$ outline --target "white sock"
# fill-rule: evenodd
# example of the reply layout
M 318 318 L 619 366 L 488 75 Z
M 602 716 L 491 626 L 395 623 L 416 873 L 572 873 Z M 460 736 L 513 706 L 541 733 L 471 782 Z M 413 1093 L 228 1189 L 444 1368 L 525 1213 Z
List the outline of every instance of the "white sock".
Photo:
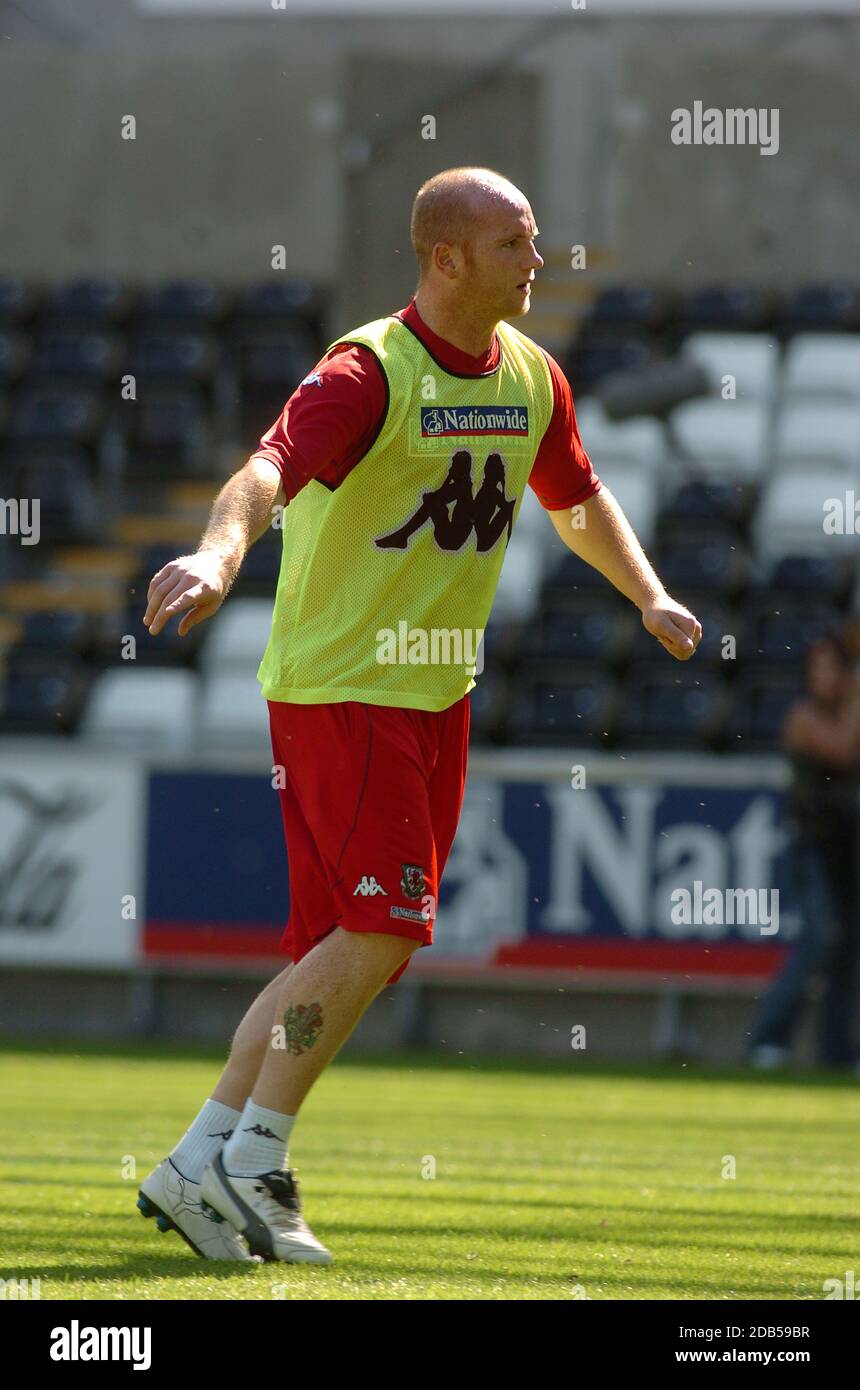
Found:
M 296 1118 L 259 1106 L 249 1099 L 235 1126 L 233 1135 L 225 1147 L 222 1158 L 226 1173 L 238 1177 L 252 1177 L 287 1168 L 289 1138 Z
M 198 1183 L 202 1180 L 203 1171 L 229 1139 L 241 1115 L 240 1111 L 209 1098 L 187 1131 L 169 1155 L 174 1165 L 185 1178 Z

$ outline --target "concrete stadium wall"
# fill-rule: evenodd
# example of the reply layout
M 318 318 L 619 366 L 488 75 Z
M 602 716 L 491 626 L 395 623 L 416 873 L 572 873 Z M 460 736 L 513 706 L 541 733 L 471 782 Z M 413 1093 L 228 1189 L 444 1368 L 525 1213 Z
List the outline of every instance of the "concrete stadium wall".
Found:
M 72 47 L 26 34 L 0 48 L 0 268 L 46 280 L 99 271 L 150 281 L 178 273 L 249 281 L 269 272 L 271 245 L 285 244 L 288 270 L 326 279 L 355 277 L 369 303 L 388 302 L 396 255 L 410 257 L 409 247 L 392 247 L 390 260 L 364 267 L 350 237 L 348 183 L 393 140 L 399 147 L 382 208 L 407 214 L 411 195 L 428 170 L 456 161 L 507 161 L 535 205 L 545 249 L 581 242 L 606 248 L 610 274 L 694 281 L 738 276 L 778 283 L 852 272 L 855 261 L 860 192 L 858 147 L 860 18 L 603 20 L 584 10 L 553 19 L 375 19 L 327 21 L 183 22 L 126 13 L 122 25 L 106 8 L 107 29 Z M 780 152 L 769 158 L 750 148 L 678 148 L 669 139 L 669 113 L 696 100 L 719 107 L 780 108 Z M 522 154 L 522 108 L 499 77 L 493 104 L 493 73 L 536 79 L 540 102 Z M 419 117 L 436 113 L 445 130 L 436 147 L 421 138 Z M 372 83 L 349 82 L 364 54 L 379 75 Z M 120 139 L 121 119 L 137 116 L 137 140 Z M 403 166 L 403 141 L 414 140 L 415 160 Z M 482 89 L 480 124 L 475 126 L 475 83 Z
M 591 1060 L 629 1062 L 682 1056 L 711 1066 L 739 1065 L 760 989 L 712 988 L 705 993 L 663 988 L 659 981 L 597 987 L 567 978 L 566 983 L 518 988 L 463 983 L 460 987 L 407 975 L 402 981 L 381 993 L 346 1044 L 344 1051 L 422 1049 L 442 1055 L 469 1055 L 499 1058 L 525 1056 L 564 1058 L 580 1068 Z M 153 1039 L 224 1046 L 225 1052 L 242 1016 L 273 971 L 266 975 L 239 962 L 230 974 L 201 971 L 103 972 L 6 966 L 0 976 L 0 1015 L 3 1038 Z M 792 1051 L 792 1065 L 812 1066 L 814 1056 L 814 1013 L 809 1005 Z M 585 1027 L 586 1048 L 571 1049 L 571 1026 Z

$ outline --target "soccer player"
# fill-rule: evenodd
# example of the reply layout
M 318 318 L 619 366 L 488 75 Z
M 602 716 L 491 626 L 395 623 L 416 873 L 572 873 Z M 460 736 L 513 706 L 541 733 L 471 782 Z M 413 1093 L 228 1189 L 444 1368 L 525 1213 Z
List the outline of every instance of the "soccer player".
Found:
M 487 623 L 507 544 L 527 484 L 533 488 L 561 539 L 639 608 L 645 628 L 679 661 L 693 655 L 702 634 L 697 618 L 667 595 L 616 500 L 595 475 L 579 437 L 570 387 L 555 360 L 509 321 L 528 313 L 532 281 L 543 263 L 534 243 L 539 231 L 525 195 L 494 170 L 468 167 L 445 170 L 419 188 L 412 211 L 411 238 L 420 271 L 411 304 L 338 338 L 298 387 L 252 457 L 221 489 L 197 553 L 174 560 L 152 577 L 144 622 L 155 635 L 176 615 L 181 635 L 217 613 L 248 551 L 283 503 L 283 553 L 270 638 L 259 672 L 268 706 L 289 864 L 291 909 L 282 944 L 291 963 L 264 989 L 239 1025 L 223 1076 L 182 1140 L 143 1183 L 140 1204 L 209 1257 L 326 1262 L 332 1257 L 304 1222 L 288 1153 L 291 1132 L 305 1096 L 381 989 L 401 976 L 416 948 L 430 945 L 441 878 L 458 823 L 465 784 L 474 645 Z M 461 636 L 460 661 L 431 660 L 431 638 Z

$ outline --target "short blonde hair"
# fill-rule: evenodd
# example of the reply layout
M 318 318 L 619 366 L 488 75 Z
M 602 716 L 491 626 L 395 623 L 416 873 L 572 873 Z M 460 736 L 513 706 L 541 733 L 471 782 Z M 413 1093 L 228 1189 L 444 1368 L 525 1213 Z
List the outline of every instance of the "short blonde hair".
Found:
M 425 182 L 416 193 L 411 216 L 410 238 L 418 263 L 420 280 L 431 267 L 434 247 L 441 241 L 462 247 L 468 257 L 474 235 L 482 214 L 490 203 L 509 204 L 512 211 L 519 208 L 523 196 L 506 177 L 491 169 L 479 166 L 462 166 L 442 171 Z

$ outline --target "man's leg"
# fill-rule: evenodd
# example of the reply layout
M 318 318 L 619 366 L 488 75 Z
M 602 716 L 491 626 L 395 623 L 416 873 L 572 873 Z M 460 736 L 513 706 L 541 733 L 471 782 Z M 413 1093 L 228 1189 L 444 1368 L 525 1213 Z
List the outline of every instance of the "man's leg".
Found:
M 201 1188 L 204 1201 L 247 1239 L 251 1251 L 266 1258 L 298 1262 L 329 1263 L 330 1253 L 313 1234 L 301 1216 L 296 1181 L 288 1165 L 288 1144 L 298 1108 L 318 1076 L 336 1053 L 386 982 L 419 945 L 418 941 L 369 932 L 350 932 L 337 927 L 319 942 L 294 968 L 278 992 L 275 1013 L 278 1024 L 269 1029 L 271 1038 L 255 1086 L 230 1139 L 205 1171 Z
M 312 1085 L 354 1029 L 362 1015 L 400 964 L 420 945 L 418 941 L 379 933 L 351 932 L 337 927 L 297 964 L 286 979 L 279 977 L 273 1022 L 283 1030 L 273 1036 L 270 1028 L 267 1048 L 251 1095 L 254 1103 L 289 1114 L 295 1114 Z
M 213 1092 L 211 1099 L 241 1110 L 250 1095 L 272 1037 L 275 1009 L 286 981 L 295 967 L 292 962 L 263 989 L 246 1012 L 234 1035 L 229 1059 Z
M 275 1005 L 285 981 L 294 967 L 292 961 L 258 995 L 245 1014 L 234 1035 L 229 1059 L 215 1088 L 169 1156 L 176 1169 L 187 1179 L 199 1184 L 206 1166 L 229 1139 L 258 1075 L 267 1047 L 271 1040 Z
M 748 1045 L 748 1055 L 754 1060 L 758 1048 L 788 1049 L 803 1008 L 809 983 L 824 959 L 832 933 L 832 896 L 820 850 L 807 837 L 797 836 L 792 843 L 792 876 L 795 899 L 800 909 L 801 927 L 788 956 L 775 979 L 770 983 L 753 1022 Z
M 250 1257 L 245 1244 L 227 1223 L 214 1224 L 201 1202 L 200 1185 L 205 1169 L 230 1138 L 239 1119 L 272 1037 L 272 1021 L 276 1002 L 293 967 L 292 963 L 262 990 L 244 1016 L 234 1036 L 230 1058 L 215 1089 L 170 1154 L 142 1181 L 137 1205 L 144 1216 L 156 1218 L 161 1230 L 176 1229 L 198 1254 L 211 1258 L 247 1261 Z

